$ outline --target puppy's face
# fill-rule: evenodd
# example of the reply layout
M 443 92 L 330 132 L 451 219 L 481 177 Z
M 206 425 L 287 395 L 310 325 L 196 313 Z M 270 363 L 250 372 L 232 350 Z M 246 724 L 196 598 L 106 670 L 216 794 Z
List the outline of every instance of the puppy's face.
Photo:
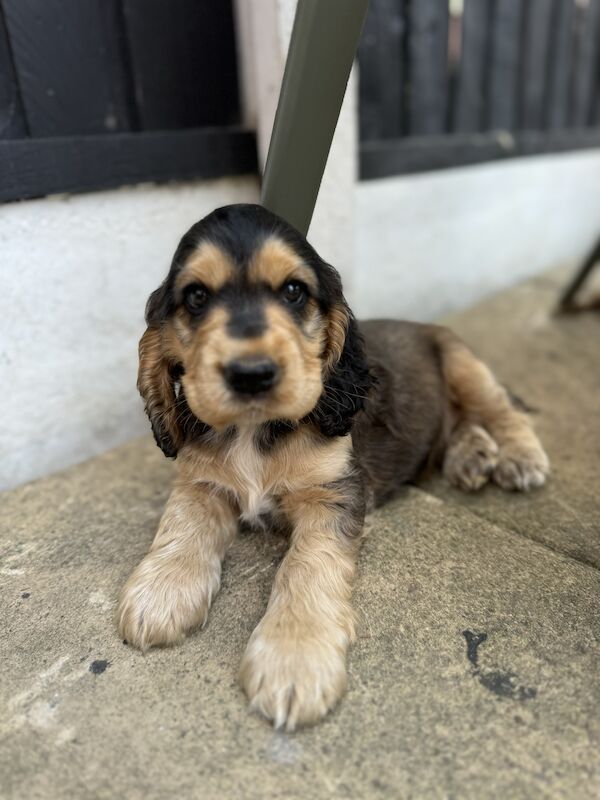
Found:
M 241 205 L 220 208 L 191 228 L 178 246 L 167 280 L 150 297 L 146 312 L 148 328 L 140 343 L 140 365 L 138 384 L 159 445 L 169 455 L 175 455 L 186 436 L 181 424 L 186 412 L 180 406 L 183 397 L 193 417 L 218 431 L 245 424 L 258 424 L 272 420 L 298 421 L 312 413 L 326 436 L 348 431 L 348 419 L 362 406 L 360 386 L 368 377 L 361 341 L 342 294 L 339 276 L 290 225 L 259 206 Z M 344 381 L 354 388 L 344 392 Z
M 268 235 L 258 241 L 241 264 L 217 242 L 201 241 L 185 260 L 174 282 L 174 312 L 165 326 L 178 352 L 183 372 L 181 379 L 187 401 L 194 415 L 218 431 L 232 425 L 279 419 L 300 420 L 314 408 L 322 392 L 323 355 L 326 348 L 326 315 L 317 302 L 319 291 L 318 275 L 291 246 L 276 235 Z

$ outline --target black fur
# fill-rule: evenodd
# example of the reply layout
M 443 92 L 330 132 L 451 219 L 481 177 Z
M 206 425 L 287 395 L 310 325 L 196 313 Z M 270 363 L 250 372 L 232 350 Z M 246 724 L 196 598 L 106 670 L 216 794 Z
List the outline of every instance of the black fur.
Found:
M 173 438 L 157 420 L 149 416 L 152 432 L 156 443 L 166 458 L 176 459 L 178 452 L 178 447 Z
M 359 537 L 362 533 L 367 506 L 366 488 L 363 473 L 355 457 L 353 458 L 353 468 L 345 477 L 325 485 L 328 489 L 332 489 L 342 496 L 342 500 L 335 504 L 340 512 L 337 523 L 339 531 L 342 535 L 351 539 Z
M 318 403 L 308 419 L 314 423 L 326 437 L 343 436 L 350 432 L 354 416 L 364 408 L 369 392 L 374 385 L 375 380 L 369 369 L 366 358 L 364 340 L 352 315 L 350 315 L 344 346 L 340 360 L 324 380 L 324 390 Z
M 264 423 L 257 430 L 254 439 L 255 445 L 261 454 L 266 454 L 272 450 L 279 442 L 295 431 L 297 426 L 291 422 L 283 420 L 275 420 Z
M 267 324 L 262 303 L 249 301 L 241 304 L 235 315 L 232 316 L 227 326 L 229 335 L 234 338 L 239 338 L 256 337 L 261 335 L 266 331 Z

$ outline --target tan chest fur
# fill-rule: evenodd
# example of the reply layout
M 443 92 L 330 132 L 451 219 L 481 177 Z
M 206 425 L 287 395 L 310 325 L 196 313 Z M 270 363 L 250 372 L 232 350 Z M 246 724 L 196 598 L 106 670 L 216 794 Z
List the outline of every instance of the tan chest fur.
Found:
M 267 452 L 262 452 L 256 445 L 254 427 L 241 428 L 231 441 L 188 446 L 180 453 L 182 477 L 196 481 L 215 484 L 233 494 L 240 508 L 242 517 L 248 521 L 252 521 L 273 509 L 276 498 L 309 488 L 333 482 L 347 474 L 351 463 L 352 442 L 350 436 L 326 440 L 316 435 L 307 425 L 288 435 Z

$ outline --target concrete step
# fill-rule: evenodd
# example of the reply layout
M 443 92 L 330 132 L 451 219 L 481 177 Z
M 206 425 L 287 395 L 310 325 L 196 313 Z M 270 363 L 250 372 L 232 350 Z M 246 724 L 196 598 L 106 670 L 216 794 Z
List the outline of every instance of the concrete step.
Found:
M 554 309 L 560 288 L 564 287 L 569 272 L 557 270 L 498 295 L 468 311 L 445 320 L 488 362 L 501 380 L 536 410 L 533 419 L 552 463 L 552 478 L 544 491 L 509 497 L 492 486 L 472 495 L 459 494 L 439 478 L 428 483 L 427 490 L 474 512 L 495 523 L 534 539 L 584 562 L 600 568 L 600 314 L 589 313 L 557 318 Z
M 360 615 L 359 638 L 349 657 L 349 692 L 340 705 L 321 725 L 288 736 L 249 713 L 235 676 L 247 639 L 263 612 L 285 541 L 269 533 L 240 536 L 226 562 L 222 586 L 205 629 L 191 636 L 181 647 L 141 655 L 120 643 L 113 622 L 115 600 L 122 583 L 150 545 L 174 471 L 148 438 L 3 496 L 0 558 L 3 628 L 1 641 L 0 794 L 3 798 L 261 798 L 392 798 L 405 797 L 518 798 L 595 796 L 600 793 L 599 639 L 598 500 L 592 487 L 600 465 L 590 417 L 598 400 L 597 375 L 590 374 L 596 323 L 588 317 L 558 322 L 547 317 L 557 281 L 553 276 L 521 287 L 454 320 L 508 383 L 540 409 L 539 426 L 555 464 L 549 487 L 525 498 L 488 490 L 478 497 L 465 496 L 434 481 L 407 490 L 372 517 L 361 555 L 355 599 Z

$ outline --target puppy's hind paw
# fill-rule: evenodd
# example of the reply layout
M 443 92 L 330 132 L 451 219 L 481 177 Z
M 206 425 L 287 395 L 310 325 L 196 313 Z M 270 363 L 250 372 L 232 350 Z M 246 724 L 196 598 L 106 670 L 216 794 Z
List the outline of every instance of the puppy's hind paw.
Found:
M 483 427 L 473 424 L 462 428 L 453 436 L 445 455 L 443 467 L 444 474 L 453 485 L 465 491 L 477 491 L 488 482 L 497 463 L 498 457 L 498 447 L 496 443 Z
M 525 491 L 542 486 L 545 482 L 550 468 L 548 458 L 540 443 L 536 441 L 522 444 L 518 442 L 508 444 L 501 447 L 498 462 L 492 474 L 493 481 L 501 488 L 508 491 Z

